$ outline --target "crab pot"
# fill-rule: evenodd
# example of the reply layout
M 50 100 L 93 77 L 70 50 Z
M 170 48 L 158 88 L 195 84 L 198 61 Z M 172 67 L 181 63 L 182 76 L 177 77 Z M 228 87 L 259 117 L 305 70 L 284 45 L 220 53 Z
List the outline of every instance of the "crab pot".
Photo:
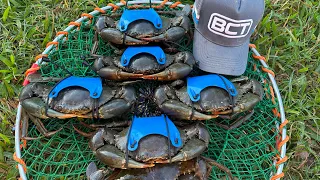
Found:
M 286 157 L 286 143 L 287 139 L 285 126 L 286 122 L 282 101 L 273 73 L 253 45 L 250 46 L 248 65 L 244 75 L 257 80 L 263 85 L 264 91 L 263 99 L 254 107 L 254 115 L 241 126 L 232 130 L 225 130 L 215 125 L 214 121 L 228 125 L 232 123 L 230 120 L 209 120 L 204 122 L 210 133 L 211 139 L 208 149 L 203 155 L 214 160 L 228 168 L 236 179 L 278 179 L 284 176 L 282 171 Z M 66 120 L 52 119 L 42 120 L 48 130 L 56 130 L 63 126 L 63 130 L 48 138 L 42 136 L 33 124 L 29 123 L 28 137 L 39 137 L 38 139 L 26 141 L 20 139 L 21 125 L 21 106 L 19 105 L 16 122 L 15 147 L 15 158 L 18 163 L 19 172 L 22 179 L 86 179 L 85 170 L 90 162 L 95 162 L 102 166 L 94 156 L 88 145 L 88 140 L 73 130 L 72 124 L 78 124 L 81 119 L 70 119 Z M 76 76 L 85 77 L 95 77 L 99 76 L 88 66 L 93 64 L 93 59 L 86 58 L 86 63 L 83 63 L 83 57 L 89 57 L 93 45 L 95 32 L 94 25 L 98 17 L 103 13 L 110 15 L 114 13 L 121 13 L 125 7 L 123 2 L 110 6 L 106 6 L 95 10 L 87 15 L 82 17 L 69 25 L 64 31 L 69 33 L 59 33 L 39 57 L 38 55 L 34 67 L 39 67 L 38 71 L 45 77 L 52 77 L 63 78 L 68 76 L 67 70 Z M 173 11 L 182 10 L 184 4 L 164 1 L 152 1 L 152 5 L 156 10 L 167 11 Z M 114 50 L 99 38 L 97 54 L 109 56 L 113 56 Z M 213 166 L 209 179 L 228 179 L 228 175 L 224 172 Z M 129 1 L 128 8 L 149 8 L 149 1 Z M 181 51 L 192 51 L 192 44 L 186 38 L 177 43 Z M 44 56 L 48 56 L 51 61 L 43 61 Z M 52 86 L 56 82 L 49 82 Z M 87 128 L 82 130 L 89 131 Z

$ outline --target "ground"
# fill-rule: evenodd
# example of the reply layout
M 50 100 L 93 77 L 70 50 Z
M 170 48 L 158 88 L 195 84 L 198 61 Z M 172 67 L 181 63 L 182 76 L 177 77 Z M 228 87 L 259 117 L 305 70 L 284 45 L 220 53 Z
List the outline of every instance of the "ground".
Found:
M 285 179 L 320 179 L 320 132 L 319 128 L 320 122 L 320 28 L 320 3 L 316 0 L 266 0 L 266 10 L 263 18 L 252 38 L 252 42 L 256 44 L 260 53 L 265 55 L 269 65 L 276 73 L 276 77 L 284 102 L 287 117 L 289 121 L 288 127 L 288 134 L 291 138 L 288 144 L 287 155 L 289 159 L 285 169 Z M 55 33 L 65 28 L 69 22 L 78 18 L 81 13 L 93 11 L 94 7 L 107 5 L 105 1 L 75 0 L 44 0 L 40 1 L 36 0 L 25 1 L 21 0 L 0 0 L 0 40 L 1 44 L 0 51 L 0 147 L 0 180 L 5 177 L 14 179 L 17 172 L 12 158 L 14 141 L 11 131 L 14 123 L 17 101 L 16 101 L 24 76 L 24 71 L 32 64 L 35 56 L 43 51 L 47 42 L 54 38 Z M 184 1 L 185 2 L 192 3 L 192 1 Z

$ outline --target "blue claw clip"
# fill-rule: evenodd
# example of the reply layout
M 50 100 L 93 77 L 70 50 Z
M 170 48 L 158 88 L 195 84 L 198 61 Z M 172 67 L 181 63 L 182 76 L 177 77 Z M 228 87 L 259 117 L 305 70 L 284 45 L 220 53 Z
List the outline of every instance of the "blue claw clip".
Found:
M 161 29 L 162 27 L 162 21 L 160 17 L 156 11 L 154 9 L 150 8 L 149 9 L 145 9 L 129 10 L 125 9 L 117 25 L 119 30 L 124 33 L 127 29 L 130 23 L 131 23 L 137 20 L 145 20 L 150 22 L 153 23 L 154 27 L 157 29 Z
M 71 76 L 66 78 L 61 81 L 51 90 L 49 94 L 49 98 L 53 98 L 57 97 L 60 91 L 66 88 L 74 86 L 78 86 L 87 89 L 90 93 L 90 97 L 91 97 L 95 99 L 100 97 L 103 89 L 102 88 L 102 80 L 99 78 L 83 77 L 79 77 Z
M 122 55 L 120 62 L 123 67 L 124 65 L 124 67 L 129 65 L 131 59 L 136 55 L 143 53 L 147 53 L 152 55 L 156 58 L 158 63 L 162 65 L 166 63 L 166 56 L 163 50 L 158 46 L 141 46 L 135 47 L 131 46 L 127 48 Z
M 196 102 L 200 100 L 200 95 L 201 91 L 208 87 L 212 86 L 221 88 L 227 91 L 231 96 L 235 96 L 237 95 L 237 91 L 232 82 L 231 82 L 223 76 L 215 74 L 212 74 L 208 75 L 194 77 L 191 77 L 187 78 L 187 91 L 190 98 L 193 102 Z
M 181 139 L 179 130 L 177 128 L 173 123 L 167 116 L 161 115 L 162 116 L 150 117 L 136 117 L 135 115 L 132 121 L 131 130 L 129 131 L 128 138 L 128 150 L 133 151 L 134 151 L 138 148 L 139 142 L 143 137 L 153 134 L 164 135 L 162 136 L 168 137 L 168 131 L 169 131 L 171 144 L 176 147 L 181 147 L 182 145 L 182 141 Z M 167 124 L 168 126 L 168 130 L 167 128 Z

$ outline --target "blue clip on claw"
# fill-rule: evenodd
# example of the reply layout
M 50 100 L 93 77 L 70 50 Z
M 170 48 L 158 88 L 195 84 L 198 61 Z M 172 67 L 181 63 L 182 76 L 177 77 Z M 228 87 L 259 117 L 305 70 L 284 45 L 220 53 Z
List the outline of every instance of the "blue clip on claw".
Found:
M 181 139 L 179 130 L 177 128 L 169 118 L 163 115 L 159 116 L 153 117 L 134 117 L 131 127 L 131 131 L 129 131 L 128 138 L 128 150 L 133 151 L 134 151 L 138 148 L 139 142 L 143 137 L 153 134 L 164 135 L 162 136 L 168 137 L 168 131 L 169 131 L 170 136 L 169 138 L 172 145 L 176 147 L 181 147 L 182 145 L 182 141 Z M 168 125 L 168 129 L 166 125 L 166 120 Z
M 166 56 L 163 50 L 158 46 L 143 46 L 133 47 L 131 46 L 127 48 L 122 55 L 120 62 L 123 67 L 124 65 L 124 67 L 129 65 L 131 59 L 136 55 L 143 53 L 151 54 L 152 55 L 156 58 L 158 63 L 162 65 L 166 63 Z
M 221 88 L 227 91 L 231 96 L 235 96 L 237 95 L 237 91 L 232 82 L 229 81 L 229 80 L 222 76 L 215 74 L 211 74 L 209 75 L 199 76 L 195 77 L 191 77 L 187 78 L 187 91 L 190 98 L 193 102 L 196 102 L 200 100 L 200 95 L 201 91 L 208 87 L 212 86 Z
M 90 93 L 90 97 L 96 99 L 100 97 L 103 89 L 102 88 L 102 82 L 100 78 L 83 77 L 79 77 L 71 76 L 66 78 L 61 81 L 51 90 L 49 94 L 49 98 L 53 98 L 57 97 L 60 91 L 66 88 L 74 86 L 78 86 L 87 89 Z
M 145 9 L 129 10 L 125 9 L 117 25 L 119 30 L 124 33 L 127 29 L 130 23 L 131 23 L 138 20 L 145 20 L 150 22 L 153 23 L 154 27 L 157 29 L 161 29 L 162 27 L 162 21 L 160 17 L 156 11 L 154 9 L 150 8 L 151 9 Z

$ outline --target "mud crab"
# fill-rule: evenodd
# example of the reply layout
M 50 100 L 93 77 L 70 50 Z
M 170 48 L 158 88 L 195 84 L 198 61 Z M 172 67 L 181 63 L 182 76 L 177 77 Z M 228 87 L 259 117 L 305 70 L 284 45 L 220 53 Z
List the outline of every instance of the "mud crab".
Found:
M 170 85 L 163 85 L 156 89 L 155 94 L 155 101 L 162 111 L 169 116 L 179 119 L 190 120 L 207 120 L 219 117 L 224 118 L 231 119 L 241 112 L 249 112 L 246 116 L 241 118 L 242 122 L 249 118 L 253 113 L 253 107 L 263 98 L 263 89 L 261 84 L 252 78 L 250 81 L 248 77 L 240 77 L 232 80 L 231 81 L 238 93 L 235 97 L 230 97 L 230 94 L 224 89 L 213 86 L 209 86 L 203 89 L 200 94 L 197 94 L 199 101 L 193 102 L 187 91 L 187 86 L 184 81 L 179 80 L 174 82 Z M 240 124 L 237 122 L 234 127 L 224 127 L 227 128 L 234 128 Z
M 87 168 L 86 173 L 87 179 L 92 180 L 119 180 L 117 179 L 126 180 L 138 179 L 141 180 L 147 180 L 151 179 L 156 180 L 164 180 L 183 179 L 185 180 L 190 179 L 204 180 L 208 179 L 212 169 L 212 166 L 216 166 L 221 170 L 226 172 L 230 180 L 234 179 L 229 169 L 218 163 L 208 158 L 204 157 L 198 157 L 187 161 L 168 164 L 159 164 L 153 167 L 144 169 L 116 169 L 112 174 L 108 176 L 109 172 L 110 171 L 101 169 L 99 171 L 97 167 L 92 161 Z
M 121 56 L 113 57 L 97 56 L 94 64 L 94 68 L 97 73 L 102 77 L 111 80 L 119 80 L 136 79 L 140 78 L 144 79 L 165 81 L 174 80 L 180 79 L 188 75 L 192 70 L 196 62 L 192 54 L 186 51 L 187 52 L 180 52 L 174 55 L 164 54 L 165 61 L 161 64 L 157 62 L 157 58 L 151 54 L 145 53 L 138 54 L 132 57 L 129 64 L 128 59 L 123 61 L 128 64 L 124 65 L 121 61 L 123 59 Z M 147 48 L 153 48 L 152 46 Z M 135 47 L 132 48 L 136 49 Z
M 105 127 L 98 130 L 89 140 L 89 145 L 98 159 L 103 163 L 111 167 L 124 169 L 129 168 L 146 168 L 155 166 L 155 163 L 164 163 L 186 161 L 195 158 L 205 151 L 208 145 L 210 138 L 208 131 L 204 125 L 200 123 L 196 123 L 185 127 L 178 127 L 181 139 L 175 139 L 173 143 L 181 143 L 181 146 L 177 147 L 168 142 L 168 138 L 158 134 L 151 134 L 139 140 L 129 144 L 130 148 L 134 148 L 136 145 L 136 149 L 133 151 L 127 149 L 127 139 L 130 128 L 126 128 L 119 132 L 110 129 Z
M 89 94 L 89 91 L 83 88 L 76 86 L 66 88 L 60 91 L 56 98 L 48 98 L 50 92 L 53 87 L 40 83 L 30 83 L 22 89 L 19 99 L 23 108 L 29 115 L 32 119 L 36 119 L 40 118 L 45 119 L 51 117 L 62 119 L 75 117 L 88 118 L 101 118 L 106 119 L 121 115 L 129 110 L 133 104 L 136 98 L 135 91 L 132 87 L 127 86 L 117 87 L 111 87 L 103 86 L 101 96 L 97 99 L 92 99 Z
M 95 24 L 95 28 L 96 32 L 100 35 L 103 40 L 116 44 L 135 45 L 148 44 L 149 42 L 168 41 L 174 42 L 180 39 L 187 33 L 188 33 L 191 27 L 191 22 L 188 16 L 191 11 L 190 5 L 186 5 L 182 11 L 177 11 L 167 12 L 174 16 L 173 18 L 169 18 L 164 16 L 159 16 L 153 9 L 145 10 L 125 10 L 121 17 L 123 17 L 125 13 L 133 13 L 128 15 L 123 24 L 121 20 L 116 21 L 110 17 L 106 16 L 100 16 Z M 142 18 L 136 17 L 141 11 L 152 11 L 151 15 L 144 15 Z M 156 20 L 155 24 L 146 19 L 151 18 L 158 17 L 158 20 Z M 126 24 L 126 23 L 131 20 L 130 24 Z

